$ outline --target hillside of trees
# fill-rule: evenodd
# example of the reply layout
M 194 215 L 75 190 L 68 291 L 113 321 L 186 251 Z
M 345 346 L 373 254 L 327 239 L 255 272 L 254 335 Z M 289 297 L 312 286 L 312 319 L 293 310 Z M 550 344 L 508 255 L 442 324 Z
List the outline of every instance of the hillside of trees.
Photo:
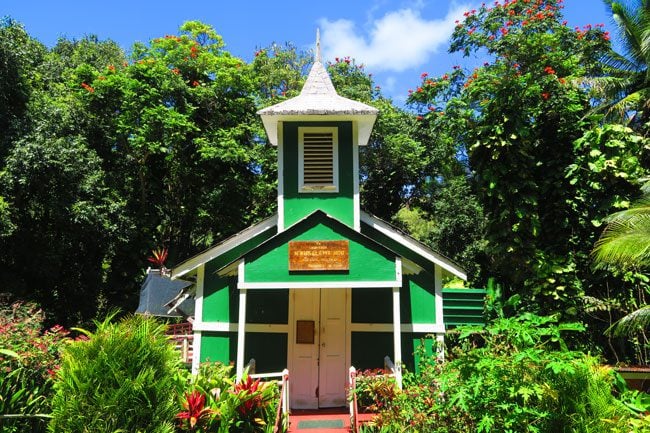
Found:
M 601 26 L 570 29 L 562 18 L 561 0 L 508 1 L 469 12 L 451 36 L 449 51 L 488 59 L 474 71 L 456 67 L 442 76 L 415 76 L 407 107 L 398 106 L 375 85 L 371 74 L 351 58 L 338 59 L 327 66 L 339 94 L 376 106 L 381 111 L 369 144 L 361 154 L 362 208 L 408 231 L 417 239 L 466 267 L 472 287 L 498 286 L 500 311 L 557 314 L 561 321 L 585 323 L 593 341 L 576 343 L 587 349 L 599 346 L 610 359 L 646 361 L 645 344 L 632 345 L 603 332 L 622 316 L 644 305 L 650 289 L 646 256 L 636 263 L 598 264 L 591 253 L 613 213 L 634 207 L 650 174 L 650 23 L 650 1 L 632 0 L 627 7 L 607 1 L 619 25 L 622 51 L 613 51 L 610 36 Z M 75 326 L 101 317 L 113 307 L 134 311 L 151 250 L 164 247 L 169 249 L 169 267 L 275 212 L 276 154 L 266 137 L 256 110 L 297 95 L 312 62 L 312 53 L 302 52 L 289 43 L 260 48 L 249 63 L 228 53 L 220 35 L 208 23 L 185 22 L 176 33 L 131 46 L 128 54 L 114 42 L 90 36 L 77 40 L 61 39 L 50 49 L 32 37 L 21 24 L 5 17 L 0 25 L 0 302 L 35 301 L 45 309 L 49 322 Z M 633 338 L 646 342 L 642 331 Z

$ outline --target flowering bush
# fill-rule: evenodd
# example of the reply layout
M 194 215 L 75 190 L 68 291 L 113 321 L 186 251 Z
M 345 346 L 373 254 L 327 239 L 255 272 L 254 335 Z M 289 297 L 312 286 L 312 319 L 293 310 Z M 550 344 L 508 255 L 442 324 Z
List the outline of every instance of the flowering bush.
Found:
M 46 424 L 37 416 L 49 413 L 49 399 L 52 393 L 52 379 L 59 366 L 59 350 L 67 338 L 68 332 L 63 327 L 56 325 L 43 332 L 44 312 L 34 304 L 18 302 L 4 307 L 0 306 L 0 416 L 9 414 L 16 415 L 25 415 L 27 417 L 1 421 L 4 433 L 23 431 L 41 432 Z

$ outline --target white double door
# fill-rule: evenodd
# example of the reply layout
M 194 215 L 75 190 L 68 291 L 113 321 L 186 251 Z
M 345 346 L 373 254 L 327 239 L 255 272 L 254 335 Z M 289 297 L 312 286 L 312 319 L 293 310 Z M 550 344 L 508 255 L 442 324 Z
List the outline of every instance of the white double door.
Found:
M 349 335 L 347 327 L 347 316 L 349 309 L 350 289 L 296 289 L 291 291 L 290 305 L 291 317 L 291 328 L 289 345 L 290 403 L 293 409 L 310 409 L 346 406 L 347 365 L 349 361 Z M 311 333 L 313 321 L 313 337 L 310 341 Z

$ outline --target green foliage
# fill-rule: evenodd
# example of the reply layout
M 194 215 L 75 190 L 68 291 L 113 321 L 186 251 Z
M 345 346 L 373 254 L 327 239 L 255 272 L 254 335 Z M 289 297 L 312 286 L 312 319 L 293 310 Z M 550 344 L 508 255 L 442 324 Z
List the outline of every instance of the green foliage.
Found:
M 28 124 L 28 106 L 34 84 L 38 82 L 38 76 L 34 71 L 40 63 L 46 51 L 43 45 L 28 35 L 23 26 L 8 17 L 0 18 L 0 128 L 3 132 L 0 136 L 0 158 L 5 156 L 13 140 L 26 131 Z
M 105 275 L 103 264 L 110 259 L 112 243 L 118 240 L 123 202 L 111 193 L 106 184 L 106 177 L 99 158 L 84 139 L 79 137 L 56 138 L 40 135 L 28 137 L 15 146 L 6 160 L 5 170 L 0 173 L 0 189 L 10 205 L 9 213 L 14 229 L 11 236 L 0 238 L 1 247 L 13 253 L 0 259 L 6 268 L 0 279 L 4 287 L 8 287 L 19 297 L 36 300 L 46 306 L 49 313 L 59 317 L 66 317 L 67 323 L 92 316 L 96 310 L 96 303 Z M 83 287 L 87 296 L 79 296 L 78 287 Z
M 181 392 L 183 381 L 179 366 L 180 359 L 165 335 L 165 326 L 152 319 L 141 316 L 129 316 L 116 323 L 112 321 L 114 314 L 109 316 L 102 322 L 96 322 L 96 332 L 86 332 L 89 338 L 85 341 L 78 341 L 68 344 L 62 355 L 62 363 L 54 384 L 55 394 L 52 400 L 52 419 L 48 427 L 51 432 L 123 431 L 128 432 L 173 432 L 172 422 L 175 412 L 175 396 Z
M 50 410 L 50 399 L 52 395 L 52 378 L 59 366 L 59 351 L 65 342 L 68 332 L 58 325 L 43 331 L 44 312 L 33 304 L 13 303 L 0 306 L 0 426 L 3 432 L 9 433 L 27 431 L 36 433 L 45 431 L 46 424 L 45 420 Z
M 650 3 L 646 0 L 626 0 L 622 1 L 604 0 L 613 20 L 617 26 L 618 41 L 622 51 L 618 52 L 611 50 L 600 58 L 604 71 L 603 75 L 592 77 L 586 81 L 599 101 L 596 107 L 596 111 L 603 112 L 612 120 L 626 122 L 637 130 L 647 130 L 648 126 L 646 122 L 650 119 L 650 79 L 648 73 L 648 67 L 650 63 L 650 54 L 647 48 L 650 43 Z
M 518 317 L 497 319 L 483 330 L 459 329 L 458 344 L 449 355 L 449 359 L 441 364 L 432 358 L 425 359 L 418 374 L 405 377 L 405 388 L 389 409 L 381 413 L 375 424 L 388 431 L 467 432 L 610 432 L 613 425 L 622 428 L 633 420 L 649 427 L 643 420 L 612 394 L 614 377 L 611 368 L 599 366 L 598 359 L 578 352 L 567 351 L 563 336 L 566 331 L 579 331 L 585 328 L 577 324 L 559 325 L 556 318 L 526 314 Z

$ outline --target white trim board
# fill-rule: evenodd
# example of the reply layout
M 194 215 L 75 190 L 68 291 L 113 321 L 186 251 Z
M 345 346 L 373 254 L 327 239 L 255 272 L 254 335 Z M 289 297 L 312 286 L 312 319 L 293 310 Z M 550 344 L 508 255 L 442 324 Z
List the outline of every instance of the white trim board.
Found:
M 273 283 L 259 282 L 252 283 L 248 282 L 238 282 L 238 289 L 317 289 L 340 288 L 386 288 L 401 287 L 403 281 L 399 280 L 393 280 L 391 281 L 357 281 L 323 282 L 275 282 Z
M 217 332 L 237 332 L 239 328 L 238 323 L 224 322 L 201 322 L 197 323 L 195 322 L 192 328 L 196 331 Z M 290 330 L 287 324 L 268 324 L 246 323 L 245 327 L 247 332 L 262 333 L 286 333 Z
M 193 326 L 194 331 L 209 332 L 238 332 L 238 324 L 227 322 L 195 322 Z M 445 328 L 443 324 L 430 323 L 424 324 L 406 324 L 402 323 L 399 330 L 403 333 L 425 333 L 438 334 L 445 333 Z M 349 322 L 347 326 L 351 332 L 384 332 L 389 333 L 393 332 L 393 323 L 355 323 Z M 262 333 L 266 332 L 271 333 L 289 333 L 290 329 L 288 324 L 262 324 L 246 323 L 246 332 Z
M 257 224 L 252 226 L 225 240 L 221 243 L 189 259 L 172 269 L 172 279 L 179 278 L 197 268 L 203 264 L 225 253 L 247 241 L 266 231 L 274 228 L 278 222 L 277 214 L 264 220 Z
M 400 326 L 400 333 L 429 333 L 436 334 L 445 333 L 445 328 L 443 324 L 430 323 L 426 324 L 406 324 L 402 323 Z M 378 332 L 393 333 L 393 323 L 351 323 L 350 328 L 351 332 Z

